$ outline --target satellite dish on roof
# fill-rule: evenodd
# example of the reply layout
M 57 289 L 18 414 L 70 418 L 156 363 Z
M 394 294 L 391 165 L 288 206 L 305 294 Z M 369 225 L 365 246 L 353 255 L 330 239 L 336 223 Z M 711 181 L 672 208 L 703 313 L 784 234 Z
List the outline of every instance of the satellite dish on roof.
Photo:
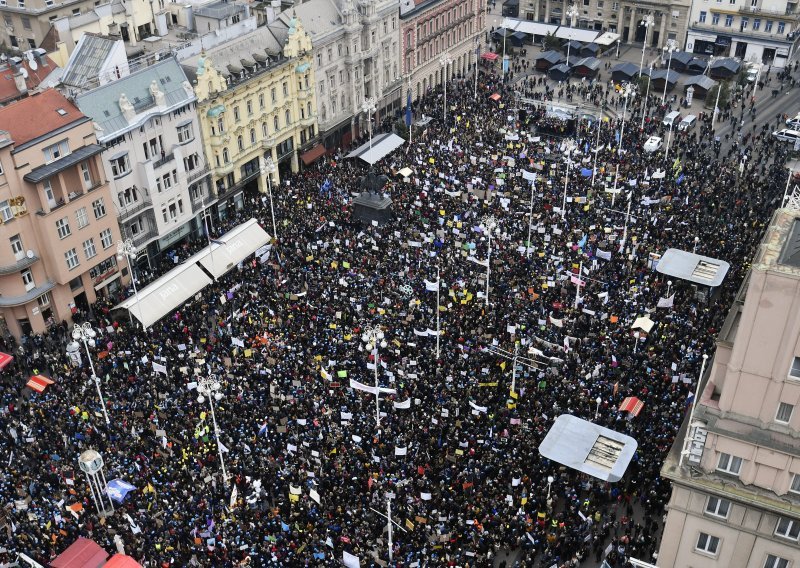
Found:
M 35 59 L 30 59 L 29 62 L 29 66 L 32 71 L 36 71 L 38 68 L 38 64 Z
M 26 68 L 22 67 L 21 69 L 20 67 L 21 76 L 22 74 L 23 79 L 27 80 L 28 76 L 28 72 Z
M 32 61 L 34 60 L 34 56 L 32 50 L 31 52 L 30 50 L 25 52 L 26 58 L 29 60 L 27 61 Z

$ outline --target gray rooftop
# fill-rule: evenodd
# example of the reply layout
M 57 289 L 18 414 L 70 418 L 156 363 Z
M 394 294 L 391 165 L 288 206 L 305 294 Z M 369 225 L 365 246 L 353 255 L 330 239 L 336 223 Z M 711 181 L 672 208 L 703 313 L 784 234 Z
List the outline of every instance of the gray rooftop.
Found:
M 71 56 L 64 72 L 62 79 L 62 84 L 78 87 L 85 87 L 87 82 L 95 80 L 98 76 L 103 65 L 109 56 L 117 41 L 122 41 L 94 34 L 84 33 Z
M 246 63 L 253 62 L 262 63 L 262 55 L 269 55 L 269 67 L 278 59 L 283 59 L 282 52 L 285 41 L 288 36 L 286 30 L 274 25 L 260 27 L 234 40 L 212 48 L 204 52 L 205 57 L 210 58 L 215 69 L 224 75 L 230 75 L 232 69 L 241 71 L 244 59 Z M 199 58 L 204 54 L 199 54 L 180 62 L 186 66 L 196 70 Z
M 686 87 L 696 85 L 706 90 L 712 89 L 718 82 L 705 75 L 696 75 L 686 80 L 684 84 Z
M 288 27 L 290 21 L 294 15 L 302 22 L 303 27 L 309 34 L 313 41 L 316 36 L 325 35 L 332 31 L 341 29 L 342 24 L 341 17 L 339 10 L 332 0 L 311 0 L 296 5 L 290 10 L 285 11 L 278 15 L 276 22 L 284 26 Z
M 129 123 L 120 110 L 119 102 L 121 95 L 125 94 L 138 113 L 153 107 L 154 103 L 150 91 L 150 86 L 153 80 L 164 94 L 167 108 L 171 108 L 189 103 L 196 98 L 187 92 L 183 85 L 187 78 L 180 64 L 173 58 L 168 58 L 113 82 L 84 93 L 76 97 L 75 102 L 79 109 L 103 129 L 98 136 L 101 142 L 117 136 L 124 131 L 139 125 Z
M 221 1 L 214 2 L 193 8 L 193 15 L 220 20 L 226 19 L 238 13 L 244 12 L 246 10 L 245 6 L 237 3 L 220 0 Z
M 718 287 L 722 282 L 730 267 L 729 262 L 699 255 L 678 249 L 671 248 L 666 251 L 659 261 L 656 270 L 660 273 L 710 287 Z
M 557 418 L 539 447 L 540 454 L 546 458 L 576 470 L 608 482 L 618 482 L 623 476 L 638 447 L 638 443 L 631 437 L 569 414 L 563 414 Z

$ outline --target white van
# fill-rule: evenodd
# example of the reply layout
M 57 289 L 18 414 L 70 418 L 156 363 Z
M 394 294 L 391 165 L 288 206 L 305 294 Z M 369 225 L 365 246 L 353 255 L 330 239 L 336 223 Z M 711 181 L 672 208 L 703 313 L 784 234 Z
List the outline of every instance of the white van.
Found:
M 663 125 L 671 128 L 680 120 L 681 116 L 679 111 L 672 111 L 665 116 L 663 120 Z
M 690 129 L 694 127 L 697 121 L 697 117 L 691 113 L 685 117 L 678 125 L 678 131 L 685 131 Z
M 790 128 L 795 130 L 800 129 L 800 113 L 792 118 L 788 118 L 785 122 L 786 126 Z

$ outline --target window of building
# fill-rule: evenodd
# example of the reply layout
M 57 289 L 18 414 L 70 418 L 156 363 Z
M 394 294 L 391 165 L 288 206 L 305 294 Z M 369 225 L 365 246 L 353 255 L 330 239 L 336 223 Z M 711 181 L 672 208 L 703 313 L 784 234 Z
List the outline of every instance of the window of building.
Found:
M 125 154 L 117 158 L 111 159 L 110 162 L 113 177 L 118 178 L 130 173 L 131 169 L 129 159 L 127 152 Z
M 10 237 L 10 243 L 12 252 L 17 260 L 21 259 L 25 256 L 23 244 L 21 238 L 19 234 Z
M 7 222 L 13 219 L 13 213 L 12 209 L 8 200 L 3 200 L 5 201 L 0 201 L 0 217 L 2 218 L 2 222 Z
M 85 161 L 80 163 L 81 176 L 85 189 L 90 189 L 93 185 L 93 183 L 90 168 L 88 162 Z
M 181 145 L 187 143 L 193 139 L 192 124 L 190 123 L 177 128 L 178 141 Z
M 30 18 L 26 16 L 21 17 L 23 28 L 27 30 L 31 30 L 32 28 Z
M 738 475 L 740 471 L 742 463 L 742 458 L 736 457 L 725 453 L 721 453 L 718 462 L 717 471 Z
M 43 149 L 46 164 L 70 154 L 68 140 L 63 140 L 59 142 Z
M 274 116 L 273 119 L 274 130 L 277 132 L 279 129 L 279 120 L 277 116 Z
M 97 255 L 96 248 L 94 243 L 93 238 L 89 238 L 82 243 L 83 249 L 87 260 Z
M 253 112 L 252 100 L 247 100 L 246 103 L 246 108 L 248 116 L 252 116 Z
M 781 402 L 778 407 L 776 414 L 775 421 L 782 423 L 788 423 L 792 416 L 794 405 L 785 402 Z
M 800 493 L 800 474 L 794 474 L 792 480 L 789 491 L 793 492 L 794 493 Z
M 275 103 L 276 101 L 276 90 L 273 86 L 273 88 L 271 88 L 271 99 L 272 103 Z
M 61 240 L 69 236 L 71 232 L 68 221 L 68 218 L 65 217 L 56 221 L 56 226 L 58 235 Z
M 75 247 L 65 252 L 65 258 L 68 269 L 71 270 L 79 266 L 79 261 L 77 253 Z
M 83 228 L 89 224 L 88 216 L 87 212 L 86 207 L 80 207 L 76 212 L 76 221 L 79 229 Z
M 51 296 L 49 291 L 37 298 L 37 303 L 39 307 L 43 308 L 50 305 L 51 300 Z
M 706 506 L 705 511 L 707 514 L 723 518 L 727 518 L 730 510 L 731 503 L 730 501 L 713 496 L 709 496 Z
M 788 518 L 780 517 L 778 520 L 775 531 L 775 535 L 792 540 L 797 541 L 800 536 L 800 521 Z
M 291 123 L 291 115 L 289 110 L 286 110 L 285 113 L 285 123 L 287 126 L 288 127 Z
M 244 145 L 243 138 L 240 134 L 237 138 L 237 141 L 238 149 L 240 152 L 244 151 Z
M 789 372 L 789 378 L 792 379 L 800 380 L 800 357 L 794 357 L 791 368 Z
M 699 16 L 699 22 L 701 23 L 705 23 L 706 21 L 707 16 L 707 12 L 705 11 L 700 11 Z
M 282 85 L 282 89 L 283 95 L 284 97 L 288 97 L 288 84 L 287 82 L 283 82 Z
M 26 290 L 28 291 L 35 287 L 34 277 L 33 279 L 32 270 L 26 269 L 21 272 L 21 277 Z
M 700 532 L 696 546 L 697 551 L 713 555 L 716 555 L 719 549 L 719 543 L 720 541 L 718 537 L 713 536 Z
M 712 13 L 712 25 L 717 25 L 719 24 L 720 16 L 718 13 Z
M 266 122 L 262 122 L 262 136 L 263 138 L 267 138 L 268 136 L 267 124 Z
M 100 234 L 101 244 L 104 250 L 108 248 L 113 244 L 113 237 L 111 229 L 106 228 Z
M 240 115 L 238 106 L 234 106 L 233 109 L 234 118 L 235 122 L 239 122 L 240 120 Z
M 106 211 L 103 198 L 100 198 L 92 202 L 92 206 L 94 213 L 95 219 L 100 219 L 106 215 Z
M 264 110 L 265 106 L 265 102 L 263 93 L 259 94 L 259 106 L 260 110 Z
M 765 30 L 763 30 L 767 33 L 771 33 L 772 31 L 773 23 L 771 20 L 767 20 L 765 24 Z
M 229 155 L 228 150 L 227 148 L 223 148 L 223 162 L 227 164 L 228 162 L 229 164 Z
M 785 32 L 785 22 L 778 22 L 777 29 L 777 33 L 780 34 L 784 34 Z
M 757 18 L 754 18 L 753 23 L 752 29 L 756 31 L 760 29 L 761 25 L 761 19 Z
M 162 175 L 162 183 L 164 190 L 169 190 L 172 186 L 172 181 L 169 173 Z
M 250 131 L 250 139 L 251 145 L 255 145 L 257 140 L 256 131 L 256 130 L 251 128 Z
M 741 18 L 740 30 L 743 31 L 747 29 L 749 24 L 749 18 L 745 17 Z
M 763 568 L 788 568 L 789 564 L 789 561 L 771 554 L 768 554 Z
M 725 20 L 725 27 L 731 27 L 733 22 L 733 16 L 731 15 L 726 15 Z

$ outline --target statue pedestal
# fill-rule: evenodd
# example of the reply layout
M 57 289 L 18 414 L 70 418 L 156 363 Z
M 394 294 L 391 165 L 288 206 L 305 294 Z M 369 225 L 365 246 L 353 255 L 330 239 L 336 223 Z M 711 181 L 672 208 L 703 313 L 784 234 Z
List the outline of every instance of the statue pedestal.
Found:
M 392 200 L 385 196 L 367 192 L 363 192 L 352 201 L 352 209 L 353 217 L 365 224 L 371 224 L 374 220 L 380 225 L 387 223 L 393 218 L 392 206 Z

